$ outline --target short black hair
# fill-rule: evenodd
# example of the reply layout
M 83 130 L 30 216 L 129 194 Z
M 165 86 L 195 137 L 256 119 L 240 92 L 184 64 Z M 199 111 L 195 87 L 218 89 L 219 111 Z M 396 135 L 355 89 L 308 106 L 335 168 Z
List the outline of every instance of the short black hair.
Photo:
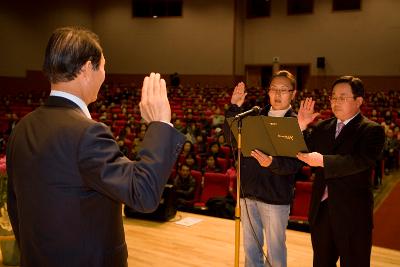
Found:
M 181 163 L 178 168 L 180 169 L 178 170 L 182 170 L 183 167 L 187 167 L 190 171 L 191 169 L 191 168 L 188 164 L 184 163 Z
M 51 36 L 48 42 L 46 49 L 43 67 L 43 71 L 51 83 L 63 82 L 67 82 L 75 79 L 80 72 L 82 67 L 87 61 L 91 61 L 94 70 L 98 70 L 103 52 L 97 35 L 86 28 L 75 26 L 70 27 L 64 27 L 56 29 Z
M 288 71 L 286 70 L 281 70 L 273 74 L 271 78 L 271 83 L 273 79 L 277 77 L 283 77 L 287 78 L 290 82 L 292 86 L 293 90 L 296 90 L 296 80 L 295 76 Z
M 365 97 L 365 91 L 363 83 L 359 78 L 352 76 L 343 76 L 334 81 L 334 82 L 331 89 L 333 90 L 333 89 L 337 84 L 344 83 L 349 84 L 351 88 L 354 98 L 354 99 L 358 97 Z

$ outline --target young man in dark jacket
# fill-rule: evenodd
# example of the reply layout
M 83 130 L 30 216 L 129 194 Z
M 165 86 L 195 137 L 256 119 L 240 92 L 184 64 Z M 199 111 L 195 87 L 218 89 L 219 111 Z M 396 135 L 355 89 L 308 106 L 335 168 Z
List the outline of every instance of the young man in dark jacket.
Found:
M 269 264 L 275 267 L 287 266 L 286 234 L 285 233 L 288 221 L 291 201 L 292 201 L 295 181 L 294 174 L 298 172 L 302 165 L 297 159 L 284 157 L 272 157 L 257 150 L 252 152 L 252 157 L 241 157 L 241 184 L 242 188 L 240 202 L 242 211 L 241 219 L 243 227 L 245 256 L 245 267 L 263 267 Z M 295 77 L 287 71 L 280 71 L 273 75 L 268 92 L 271 103 L 261 110 L 261 115 L 277 117 L 297 117 L 291 107 L 291 102 L 296 94 L 296 84 Z M 231 100 L 231 105 L 225 117 L 232 117 L 241 112 L 246 95 L 244 83 L 239 83 L 235 88 Z M 266 260 L 262 250 L 264 240 L 263 229 L 268 249 Z

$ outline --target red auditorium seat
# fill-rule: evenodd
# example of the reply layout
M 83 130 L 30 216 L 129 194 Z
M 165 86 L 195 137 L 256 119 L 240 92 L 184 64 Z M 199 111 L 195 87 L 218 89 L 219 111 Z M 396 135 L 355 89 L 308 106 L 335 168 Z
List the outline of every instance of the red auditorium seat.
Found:
M 224 154 L 226 159 L 230 159 L 231 157 L 231 148 L 228 146 L 221 146 L 220 149 Z
M 372 113 L 372 109 L 374 108 L 364 105 L 363 106 L 361 109 L 364 114 L 371 114 Z
M 322 110 L 321 109 L 320 114 L 326 116 L 327 117 L 331 117 L 333 114 L 331 110 L 330 109 L 328 110 Z
M 220 168 L 221 168 L 221 172 L 224 173 L 226 172 L 229 167 L 229 161 L 225 158 L 221 158 L 217 157 L 217 163 Z
M 24 117 L 26 115 L 32 111 L 34 110 L 32 109 L 34 108 L 30 107 L 20 106 L 22 107 L 18 107 L 13 110 L 13 112 L 15 112 L 18 116 L 20 118 Z
M 115 137 L 119 136 L 120 133 L 123 128 L 123 126 L 119 126 L 115 125 L 111 127 L 112 131 L 112 132 L 114 136 Z
M 225 174 L 219 173 L 210 173 L 206 172 L 205 174 L 204 172 L 204 180 L 203 189 L 201 194 L 200 201 L 195 203 L 195 208 L 205 209 L 207 201 L 211 198 L 218 197 L 226 197 L 229 191 L 229 176 Z
M 195 178 L 196 182 L 196 185 L 194 199 L 192 205 L 195 203 L 200 201 L 201 191 L 202 193 L 203 181 L 203 176 L 201 172 L 200 171 L 192 170 L 191 171 L 191 175 Z
M 211 136 L 207 136 L 207 146 L 208 146 L 212 143 L 216 141 L 216 138 Z
M 206 117 L 211 117 L 209 116 L 213 115 L 212 111 L 208 110 L 207 109 L 204 113 Z
M 0 132 L 4 132 L 3 133 L 7 131 L 9 127 L 9 124 L 8 119 L 1 119 L 0 122 Z
M 126 115 L 122 113 L 120 113 L 116 116 L 118 116 L 118 120 L 125 120 L 126 119 Z
M 114 121 L 114 126 L 125 126 L 126 122 L 126 120 L 121 120 L 119 119 Z
M 237 178 L 236 173 L 231 175 L 228 174 L 229 178 L 229 186 L 231 190 L 232 197 L 233 197 L 236 202 L 237 198 Z
M 197 166 L 200 170 L 202 168 L 204 164 L 203 163 L 203 159 L 201 155 L 197 154 L 196 153 L 196 158 Z
M 133 133 L 127 133 L 125 137 L 125 138 L 130 140 L 133 141 L 135 137 L 135 134 Z
M 312 182 L 301 181 L 297 181 L 295 187 L 295 196 L 293 202 L 289 219 L 293 221 L 297 221 L 303 223 L 308 223 L 308 214 L 312 188 Z
M 173 108 L 172 113 L 176 113 L 177 117 L 183 118 L 184 114 L 183 115 L 183 110 L 179 109 L 174 109 Z
M 129 152 L 131 151 L 133 144 L 134 143 L 130 140 L 126 138 L 125 137 L 124 142 L 125 146 L 127 147 Z
M 303 166 L 301 170 L 301 173 L 309 179 L 311 178 L 312 174 L 312 170 L 310 166 Z
M 98 118 L 99 120 L 100 114 L 99 113 L 91 112 L 91 115 L 92 119 L 98 121 Z
M 180 164 L 184 164 L 186 160 L 186 156 L 182 154 L 181 153 L 178 157 L 178 163 Z
M 121 113 L 121 108 L 119 107 L 115 107 L 111 108 L 111 113 L 114 113 L 112 114 L 117 113 L 115 114 Z

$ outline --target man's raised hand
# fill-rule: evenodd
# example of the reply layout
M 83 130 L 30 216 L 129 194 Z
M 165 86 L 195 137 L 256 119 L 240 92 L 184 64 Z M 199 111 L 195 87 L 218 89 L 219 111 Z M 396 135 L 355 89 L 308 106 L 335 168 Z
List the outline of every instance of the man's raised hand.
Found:
M 142 92 L 141 96 L 141 100 L 139 104 L 140 109 L 142 118 L 148 123 L 153 121 L 157 121 L 170 122 L 171 118 L 171 110 L 167 95 L 166 83 L 164 79 L 160 79 L 160 73 L 151 73 L 150 76 L 146 76 L 143 82 Z

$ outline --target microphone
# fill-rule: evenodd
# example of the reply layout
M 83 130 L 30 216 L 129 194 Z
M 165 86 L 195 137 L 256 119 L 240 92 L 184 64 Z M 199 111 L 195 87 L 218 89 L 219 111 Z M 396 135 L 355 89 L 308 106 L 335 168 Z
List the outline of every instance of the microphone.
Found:
M 253 113 L 257 115 L 260 114 L 260 113 L 262 109 L 258 106 L 255 106 L 251 108 L 251 109 L 236 115 L 234 118 L 235 119 L 241 119 L 249 115 L 253 114 Z

